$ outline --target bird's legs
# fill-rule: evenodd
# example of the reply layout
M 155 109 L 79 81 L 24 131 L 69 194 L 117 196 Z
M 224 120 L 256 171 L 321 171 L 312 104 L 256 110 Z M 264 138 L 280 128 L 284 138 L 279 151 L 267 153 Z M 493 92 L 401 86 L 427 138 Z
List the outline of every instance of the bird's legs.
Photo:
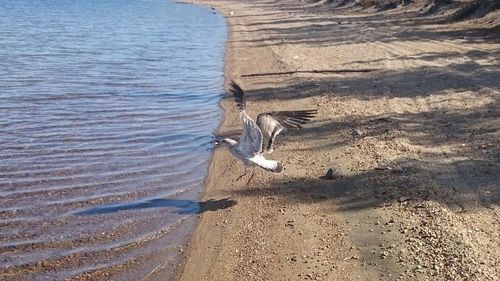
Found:
M 236 181 L 238 181 L 242 178 L 247 175 L 247 171 L 248 169 L 245 165 L 245 172 L 236 179 Z
M 252 169 L 252 173 L 248 180 L 247 181 L 245 185 L 248 186 L 252 179 L 253 179 L 255 172 L 255 167 L 250 168 Z M 245 166 L 245 170 L 244 174 L 241 175 L 235 180 L 238 181 L 247 175 L 248 170 L 249 168 Z
M 253 178 L 255 173 L 255 169 L 256 168 L 252 167 L 252 174 L 246 183 L 247 188 L 249 184 Z

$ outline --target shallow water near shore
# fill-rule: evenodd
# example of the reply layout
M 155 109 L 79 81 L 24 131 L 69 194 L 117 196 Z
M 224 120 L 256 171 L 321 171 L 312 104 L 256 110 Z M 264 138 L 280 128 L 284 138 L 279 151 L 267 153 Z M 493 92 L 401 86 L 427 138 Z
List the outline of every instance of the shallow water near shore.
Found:
M 96 279 L 139 280 L 160 265 L 174 272 L 181 245 L 193 230 L 196 214 L 204 211 L 204 206 L 198 200 L 206 175 L 212 148 L 211 140 L 222 114 L 218 104 L 223 92 L 223 58 L 226 30 L 224 19 L 208 8 L 157 0 L 66 1 L 62 0 L 30 1 L 0 1 L 0 154 L 0 279 L 15 280 L 58 280 L 80 276 Z

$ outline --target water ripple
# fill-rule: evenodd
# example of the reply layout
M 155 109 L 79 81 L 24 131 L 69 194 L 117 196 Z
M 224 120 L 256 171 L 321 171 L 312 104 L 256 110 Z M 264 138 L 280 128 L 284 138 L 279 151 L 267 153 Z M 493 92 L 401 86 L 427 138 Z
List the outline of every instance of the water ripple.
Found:
M 194 216 L 200 209 L 197 199 L 201 191 L 211 153 L 213 135 L 222 114 L 217 104 L 223 93 L 223 55 L 226 32 L 223 18 L 204 8 L 157 0 L 68 1 L 64 0 L 31 1 L 27 0 L 14 1 L 0 0 L 0 134 L 0 257 L 0 279 L 31 280 L 75 278 L 83 274 L 91 274 L 96 279 L 106 280 L 108 275 L 114 275 L 121 280 L 138 280 L 165 261 L 174 261 L 178 254 L 173 249 L 182 243 L 194 226 Z

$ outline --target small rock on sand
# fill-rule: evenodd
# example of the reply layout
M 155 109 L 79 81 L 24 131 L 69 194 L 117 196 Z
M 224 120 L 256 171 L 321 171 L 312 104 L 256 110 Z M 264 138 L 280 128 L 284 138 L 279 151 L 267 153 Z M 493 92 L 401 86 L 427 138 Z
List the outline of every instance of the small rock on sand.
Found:
M 323 179 L 332 180 L 337 179 L 342 177 L 341 173 L 338 171 L 332 168 L 330 168 L 325 175 L 325 176 L 320 177 Z

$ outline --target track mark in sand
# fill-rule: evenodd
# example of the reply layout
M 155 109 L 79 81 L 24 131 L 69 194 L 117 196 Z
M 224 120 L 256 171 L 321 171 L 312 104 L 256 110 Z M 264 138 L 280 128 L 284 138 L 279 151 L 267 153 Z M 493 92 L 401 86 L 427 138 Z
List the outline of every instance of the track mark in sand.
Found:
M 288 75 L 302 73 L 314 73 L 312 74 L 319 73 L 359 73 L 372 72 L 380 70 L 382 70 L 378 68 L 369 68 L 365 69 L 349 69 L 327 70 L 306 70 L 288 71 L 284 72 L 264 73 L 258 73 L 244 74 L 240 76 L 244 78 L 247 77 L 271 76 L 273 76 Z

